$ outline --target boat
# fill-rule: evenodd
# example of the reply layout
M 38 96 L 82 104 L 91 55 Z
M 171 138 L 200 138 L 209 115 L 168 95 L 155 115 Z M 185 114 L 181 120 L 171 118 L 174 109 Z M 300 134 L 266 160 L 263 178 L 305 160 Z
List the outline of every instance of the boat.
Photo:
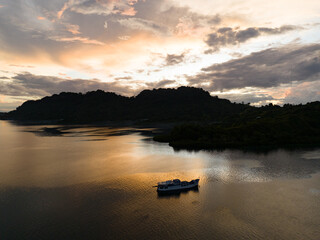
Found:
M 160 192 L 164 192 L 177 191 L 186 190 L 199 187 L 198 186 L 199 182 L 200 179 L 196 179 L 189 181 L 191 182 L 185 181 L 180 181 L 179 179 L 175 179 L 173 180 L 169 180 L 162 182 L 158 182 L 158 185 L 154 187 L 157 187 L 157 191 Z

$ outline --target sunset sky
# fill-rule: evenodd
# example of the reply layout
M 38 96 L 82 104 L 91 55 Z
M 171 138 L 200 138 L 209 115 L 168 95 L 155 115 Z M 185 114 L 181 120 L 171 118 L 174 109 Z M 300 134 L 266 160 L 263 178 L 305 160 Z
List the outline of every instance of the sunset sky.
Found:
M 253 105 L 299 103 L 320 100 L 320 0 L 195 0 L 8 0 L 0 0 L 0 111 L 8 111 L 14 109 L 26 100 L 39 98 L 64 91 L 85 92 L 100 89 L 128 96 L 134 96 L 144 89 L 177 87 L 182 85 L 200 87 L 215 95 L 237 102 L 249 102 Z

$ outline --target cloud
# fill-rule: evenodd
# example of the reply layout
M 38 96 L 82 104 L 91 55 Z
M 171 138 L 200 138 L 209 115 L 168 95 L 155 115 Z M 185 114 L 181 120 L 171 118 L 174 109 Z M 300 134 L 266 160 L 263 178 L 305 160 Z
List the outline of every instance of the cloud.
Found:
M 9 64 L 10 67 L 23 68 L 35 68 L 35 66 L 29 65 L 14 64 Z
M 130 38 L 130 36 L 119 36 L 118 39 L 125 41 L 129 40 Z
M 167 86 L 168 85 L 174 84 L 177 82 L 173 80 L 163 80 L 161 81 L 149 83 L 146 83 L 146 84 L 148 88 L 162 88 Z
M 138 12 L 132 7 L 130 8 L 129 8 L 125 10 L 124 9 L 121 13 L 121 15 L 129 16 L 133 16 Z
M 68 31 L 70 32 L 74 35 L 80 34 L 79 30 L 79 26 L 78 25 L 68 24 L 67 26 L 66 24 L 67 30 Z
M 71 6 L 71 1 L 69 1 L 65 3 L 64 4 L 60 11 L 58 11 L 57 15 L 58 19 L 60 19 L 65 11 Z
M 56 17 L 54 14 L 58 8 L 58 2 L 50 1 L 42 1 L 38 2 L 17 0 L 18 1 L 10 1 L 6 11 L 0 13 L 0 43 L 1 45 L 0 54 L 4 54 L 20 62 L 24 60 L 37 62 L 41 57 L 46 59 L 48 62 L 62 60 L 61 55 L 64 55 L 66 51 L 87 44 L 103 45 L 104 41 L 95 36 L 91 37 L 91 32 L 87 35 L 80 33 L 79 29 L 83 30 L 87 32 L 92 27 L 92 23 L 98 18 L 82 20 L 73 16 L 68 16 L 71 21 L 69 22 L 63 20 L 55 21 Z M 36 16 L 44 16 L 46 19 L 39 21 Z M 77 23 L 84 24 L 83 29 Z M 99 28 L 99 36 L 101 32 Z M 97 23 L 95 26 L 99 26 Z M 103 29 L 103 25 L 100 27 Z M 76 43 L 71 45 L 70 43 Z
M 277 48 L 272 48 L 250 54 L 250 55 L 223 63 L 210 66 L 202 69 L 202 72 L 195 76 L 187 77 L 190 84 L 198 86 L 205 84 L 208 89 L 221 91 L 229 89 L 239 89 L 247 87 L 252 87 L 265 88 L 278 86 L 282 84 L 294 82 L 315 81 L 320 79 L 320 44 L 313 44 L 309 45 L 293 45 Z
M 305 103 L 315 101 L 320 101 L 320 80 L 318 81 L 309 82 L 305 82 L 298 84 L 299 85 L 293 87 L 287 92 L 283 102 L 297 104 L 301 103 Z
M 235 28 L 225 27 L 217 29 L 215 32 L 208 34 L 205 40 L 206 44 L 211 47 L 213 51 L 217 50 L 223 46 L 232 45 L 236 45 L 245 42 L 250 39 L 258 37 L 261 35 L 272 35 L 285 33 L 293 30 L 300 29 L 299 27 L 286 25 L 279 28 L 270 28 L 260 27 L 262 28 L 253 27 L 242 30 Z
M 118 80 L 123 80 L 127 81 L 128 80 L 132 80 L 132 77 L 130 76 L 126 76 L 122 77 L 117 77 L 113 79 Z
M 275 98 L 268 94 L 260 93 L 246 93 L 242 94 L 242 93 L 237 94 L 233 93 L 221 93 L 223 94 L 219 94 L 219 97 L 228 99 L 232 102 L 242 103 L 242 102 L 246 104 L 249 103 L 253 105 L 263 105 L 267 104 L 267 102 L 271 100 L 275 100 Z
M 94 91 L 98 89 L 115 92 L 126 95 L 130 94 L 134 91 L 128 86 L 123 86 L 116 82 L 102 82 L 97 79 L 86 80 L 82 79 L 71 79 L 49 76 L 36 75 L 29 73 L 20 73 L 11 78 L 12 81 L 0 81 L 0 94 L 10 96 L 26 96 L 41 97 L 51 95 L 56 93 L 65 92 L 81 92 Z
M 78 42 L 86 44 L 100 45 L 104 45 L 104 43 L 97 40 L 91 39 L 84 37 L 59 37 L 53 36 L 55 37 L 51 37 L 51 39 L 59 42 Z
M 209 28 L 218 24 L 221 22 L 221 17 L 218 15 L 204 15 L 193 12 L 191 8 L 183 6 L 182 4 L 175 4 L 174 2 L 165 0 L 150 0 L 146 1 L 139 1 L 135 6 L 135 10 L 137 11 L 136 18 L 147 20 L 166 27 L 169 32 L 173 35 L 183 36 L 188 35 L 192 35 L 197 38 L 203 34 L 203 32 L 208 30 Z
M 134 16 L 138 12 L 134 9 L 134 5 L 139 1 L 116 0 L 70 0 L 66 2 L 57 14 L 57 17 L 60 19 L 67 10 L 87 15 L 93 14 L 102 15 L 118 14 L 130 16 Z
M 183 53 L 179 55 L 177 54 L 178 55 L 172 54 L 167 54 L 165 61 L 166 59 L 166 66 L 168 66 L 178 64 L 182 62 L 183 62 L 183 61 L 185 57 L 185 53 Z
M 152 21 L 139 18 L 132 18 L 121 19 L 117 20 L 118 23 L 124 27 L 136 30 L 148 31 L 158 35 L 164 35 L 168 34 L 168 29 L 166 26 L 156 23 Z
M 126 0 L 69 0 L 49 1 L 29 0 L 31 1 L 17 0 L 7 2 L 5 9 L 1 9 L 0 20 L 0 53 L 3 60 L 2 54 L 9 57 L 11 62 L 24 62 L 58 63 L 63 65 L 71 63 L 78 63 L 81 58 L 72 59 L 76 52 L 88 51 L 101 53 L 99 46 L 109 44 L 108 52 L 113 52 L 112 48 L 119 49 L 117 55 L 127 54 L 120 50 L 125 40 L 137 46 L 131 48 L 134 52 L 143 51 L 149 46 L 153 48 L 156 44 L 166 45 L 169 41 L 174 43 L 176 35 L 183 34 L 193 34 L 194 38 L 199 38 L 198 29 L 208 28 L 215 22 L 219 21 L 219 16 L 208 16 L 196 14 L 186 7 L 180 7 L 166 0 L 150 0 L 146 1 Z M 87 54 L 82 54 L 81 59 L 89 58 Z M 145 44 L 136 44 L 137 39 Z M 183 41 L 187 40 L 180 37 L 177 41 Z M 40 21 L 37 16 L 45 17 Z M 133 11 L 137 12 L 133 18 Z M 144 33 L 153 33 L 148 36 Z
M 21 105 L 25 100 L 22 99 L 17 101 L 17 100 L 10 102 L 6 102 L 5 100 L 1 100 L 2 96 L 0 94 L 0 112 L 8 112 L 14 109 L 19 105 Z

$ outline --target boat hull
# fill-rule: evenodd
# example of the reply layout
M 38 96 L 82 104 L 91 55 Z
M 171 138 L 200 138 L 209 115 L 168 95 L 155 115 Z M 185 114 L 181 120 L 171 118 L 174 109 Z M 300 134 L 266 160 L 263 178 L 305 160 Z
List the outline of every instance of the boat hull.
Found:
M 186 185 L 186 186 L 177 185 L 173 186 L 169 186 L 166 188 L 160 188 L 158 185 L 157 191 L 160 192 L 171 192 L 182 191 L 191 189 L 198 188 L 199 180 L 197 179 L 194 183 Z
M 181 188 L 173 190 L 169 189 L 171 190 L 166 190 L 160 189 L 162 190 L 158 190 L 156 191 L 160 194 L 164 194 L 168 193 L 169 194 L 173 193 L 188 192 L 190 190 L 197 190 L 199 186 L 197 184 L 196 186 L 185 188 Z

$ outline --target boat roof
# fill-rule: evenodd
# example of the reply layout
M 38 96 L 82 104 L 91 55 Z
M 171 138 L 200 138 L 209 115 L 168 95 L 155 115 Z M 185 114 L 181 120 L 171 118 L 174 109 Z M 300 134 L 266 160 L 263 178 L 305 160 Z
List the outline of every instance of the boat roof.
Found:
M 168 185 L 173 183 L 173 181 L 172 180 L 168 180 L 163 182 L 158 182 L 158 185 Z
M 163 186 L 176 183 L 180 183 L 181 182 L 180 179 L 172 179 L 174 180 L 169 180 L 161 182 L 158 182 L 158 186 L 159 185 Z M 193 179 L 195 180 L 190 180 L 192 181 L 199 180 L 197 179 Z M 186 182 L 188 181 L 184 181 L 182 182 Z

